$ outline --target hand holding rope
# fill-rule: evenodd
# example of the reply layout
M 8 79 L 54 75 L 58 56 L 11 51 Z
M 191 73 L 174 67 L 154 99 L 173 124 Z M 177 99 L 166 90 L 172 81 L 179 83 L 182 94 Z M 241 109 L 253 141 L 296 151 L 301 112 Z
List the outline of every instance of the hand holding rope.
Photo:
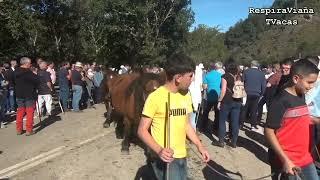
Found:
M 240 172 L 234 173 L 240 177 L 240 179 L 232 178 L 220 172 L 213 167 L 208 163 L 202 161 L 208 168 L 216 173 L 221 176 L 227 179 L 232 180 L 262 180 L 271 177 L 275 175 L 275 173 L 270 173 L 272 174 L 267 175 L 257 178 L 252 179 L 248 178 L 248 179 L 243 178 L 243 176 Z M 297 179 L 298 180 L 304 180 L 303 176 L 301 172 L 301 168 L 298 167 L 294 167 L 293 170 Z M 193 153 L 200 159 L 202 159 L 202 157 L 189 145 L 190 148 Z M 281 180 L 281 178 L 284 173 L 280 173 L 278 176 L 278 180 Z

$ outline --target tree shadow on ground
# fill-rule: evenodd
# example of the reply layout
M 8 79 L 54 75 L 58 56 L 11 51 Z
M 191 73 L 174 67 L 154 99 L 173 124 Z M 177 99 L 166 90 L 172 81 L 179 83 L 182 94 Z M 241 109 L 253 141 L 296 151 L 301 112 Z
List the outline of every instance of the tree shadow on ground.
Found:
M 208 123 L 207 129 L 203 130 L 200 130 L 201 133 L 207 137 L 213 142 L 218 142 L 218 138 L 217 140 L 213 135 L 216 135 L 214 136 L 218 137 L 218 128 L 215 126 L 213 121 L 209 120 Z
M 56 122 L 61 120 L 61 117 L 60 116 L 56 116 L 52 115 L 54 116 L 50 116 L 42 120 L 40 121 L 42 122 L 40 122 L 33 127 L 36 128 L 35 132 L 37 133 L 49 126 Z
M 247 136 L 251 139 L 258 142 L 265 147 L 268 147 L 268 144 L 264 136 L 265 135 L 263 135 L 259 133 L 248 130 L 245 131 L 246 136 Z
M 230 178 L 241 179 L 242 175 L 238 172 L 233 172 L 224 168 L 224 167 L 220 165 L 213 161 L 209 161 L 207 166 L 202 170 L 204 177 L 207 180 L 229 180 Z
M 139 168 L 134 179 L 135 180 L 157 180 L 154 174 L 152 167 L 150 163 L 147 163 L 147 164 Z
M 246 149 L 252 153 L 261 161 L 267 164 L 268 164 L 267 152 L 264 148 L 257 144 L 255 142 L 248 139 L 244 138 L 240 136 L 238 138 L 237 145 Z

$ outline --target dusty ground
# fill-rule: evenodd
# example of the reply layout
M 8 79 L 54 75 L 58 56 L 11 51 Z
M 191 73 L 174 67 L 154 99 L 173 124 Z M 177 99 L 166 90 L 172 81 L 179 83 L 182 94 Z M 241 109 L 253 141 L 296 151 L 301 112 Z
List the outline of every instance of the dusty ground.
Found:
M 122 155 L 120 151 L 121 140 L 115 139 L 114 127 L 103 129 L 102 127 L 104 108 L 102 104 L 93 109 L 89 109 L 81 114 L 69 113 L 59 116 L 52 120 L 46 119 L 40 128 L 39 132 L 33 136 L 29 137 L 24 136 L 16 136 L 14 124 L 9 124 L 7 129 L 0 129 L 1 144 L 0 145 L 0 151 L 4 151 L 0 156 L 0 177 L 5 176 L 11 173 L 10 179 L 27 180 L 74 180 L 83 179 L 102 180 L 151 179 L 143 149 L 137 146 L 130 146 L 130 155 Z M 269 167 L 266 163 L 266 148 L 265 148 L 262 135 L 248 131 L 242 131 L 239 140 L 239 147 L 235 149 L 229 147 L 221 148 L 211 145 L 211 138 L 216 138 L 208 135 L 200 135 L 202 141 L 208 149 L 212 158 L 210 166 L 227 176 L 239 179 L 241 178 L 235 174 L 241 173 L 244 179 L 252 179 L 266 175 L 270 173 Z M 213 171 L 207 166 L 201 163 L 200 159 L 196 155 L 191 148 L 196 149 L 191 145 L 189 148 L 189 153 L 188 162 L 190 179 L 216 179 L 214 180 L 226 179 Z M 54 157 L 48 155 L 43 157 L 49 159 L 38 159 L 31 161 L 33 158 L 59 147 L 61 148 Z M 4 169 L 27 160 L 30 160 L 25 164 L 3 173 Z

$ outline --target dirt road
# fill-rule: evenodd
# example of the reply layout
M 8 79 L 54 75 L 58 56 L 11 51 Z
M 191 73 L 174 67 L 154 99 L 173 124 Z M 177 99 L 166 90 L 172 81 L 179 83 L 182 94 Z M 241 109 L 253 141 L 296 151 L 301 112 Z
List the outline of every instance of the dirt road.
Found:
M 152 179 L 147 165 L 143 149 L 137 146 L 130 146 L 130 155 L 122 155 L 120 151 L 121 140 L 115 139 L 114 128 L 102 129 L 102 123 L 104 119 L 103 114 L 105 110 L 103 105 L 99 105 L 94 109 L 89 109 L 79 115 L 71 112 L 56 117 L 52 120 L 44 120 L 39 132 L 33 136 L 29 137 L 15 135 L 14 124 L 10 124 L 7 129 L 0 129 L 1 144 L 0 145 L 0 151 L 4 151 L 0 156 L 0 177 L 13 179 L 26 180 L 77 180 L 81 179 L 104 180 L 113 180 Z M 239 137 L 239 147 L 233 149 L 229 147 L 221 148 L 211 145 L 211 138 L 216 138 L 208 135 L 200 135 L 200 137 L 208 149 L 212 158 L 210 166 L 227 176 L 240 179 L 239 174 L 240 172 L 244 179 L 253 179 L 270 173 L 269 167 L 266 163 L 266 148 L 265 148 L 262 135 L 248 131 L 247 132 L 241 131 L 241 137 Z M 188 176 L 192 179 L 213 179 L 218 180 L 227 179 L 213 171 L 200 160 L 192 149 L 196 149 L 190 144 L 187 149 L 189 153 L 188 160 L 188 165 L 189 169 Z

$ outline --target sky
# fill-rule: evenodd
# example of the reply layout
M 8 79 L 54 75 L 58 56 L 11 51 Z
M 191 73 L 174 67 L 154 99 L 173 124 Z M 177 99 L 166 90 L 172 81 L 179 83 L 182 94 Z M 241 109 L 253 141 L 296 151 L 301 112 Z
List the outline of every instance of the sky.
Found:
M 249 7 L 258 8 L 266 7 L 270 7 L 275 0 L 192 0 L 191 7 L 195 14 L 195 22 L 192 27 L 191 30 L 199 24 L 203 24 L 207 25 L 211 27 L 218 26 L 221 30 L 219 31 L 225 32 L 232 26 L 241 19 L 247 19 L 249 12 Z

